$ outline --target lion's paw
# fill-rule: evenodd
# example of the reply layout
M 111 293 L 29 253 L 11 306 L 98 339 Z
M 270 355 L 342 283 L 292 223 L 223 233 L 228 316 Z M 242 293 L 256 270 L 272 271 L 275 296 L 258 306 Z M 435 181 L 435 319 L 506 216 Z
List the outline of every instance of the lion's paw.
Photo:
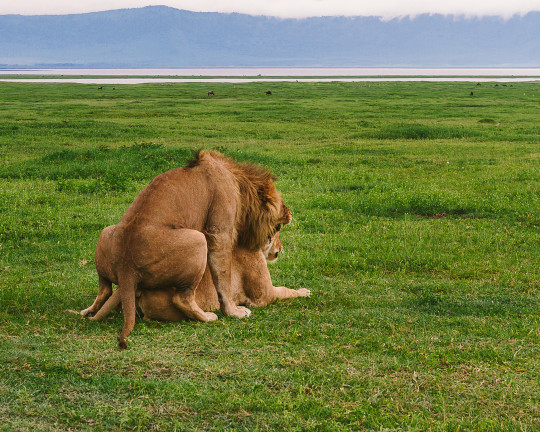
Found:
M 301 297 L 306 297 L 311 296 L 311 292 L 310 290 L 305 288 L 300 288 L 302 289 L 298 289 L 297 291 Z
M 80 310 L 80 315 L 84 316 L 88 315 L 91 309 L 90 307 L 85 309 L 81 311 Z
M 238 318 L 240 318 L 249 317 L 251 314 L 251 310 L 245 307 L 241 306 L 235 306 L 232 311 L 228 315 Z
M 71 314 L 80 315 L 80 313 L 81 312 L 77 311 L 74 310 L 69 309 L 64 312 Z
M 204 313 L 206 320 L 207 321 L 205 322 L 214 321 L 218 320 L 218 316 L 214 313 L 210 312 L 206 312 Z

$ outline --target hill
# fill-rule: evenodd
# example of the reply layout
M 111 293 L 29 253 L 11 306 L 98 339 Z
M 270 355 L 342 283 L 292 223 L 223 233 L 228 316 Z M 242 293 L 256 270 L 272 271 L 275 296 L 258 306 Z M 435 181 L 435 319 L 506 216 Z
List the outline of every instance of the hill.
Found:
M 417 67 L 482 66 L 540 66 L 540 13 L 531 13 L 506 20 L 496 17 L 471 18 L 436 15 L 429 15 L 384 21 L 377 17 L 332 17 L 297 19 L 286 19 L 238 14 L 198 13 L 160 6 L 82 14 L 32 16 L 0 15 L 0 66 L 5 67 L 163 67 L 292 66 L 413 66 Z

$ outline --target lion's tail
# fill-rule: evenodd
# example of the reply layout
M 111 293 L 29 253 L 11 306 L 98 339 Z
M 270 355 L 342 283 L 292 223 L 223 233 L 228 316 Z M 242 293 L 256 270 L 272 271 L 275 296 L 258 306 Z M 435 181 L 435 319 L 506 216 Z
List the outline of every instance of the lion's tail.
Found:
M 124 326 L 118 338 L 119 346 L 122 349 L 128 348 L 127 347 L 126 339 L 134 328 L 136 315 L 136 297 L 137 281 L 133 275 L 127 275 L 123 277 L 119 277 L 119 282 L 117 290 L 120 294 L 120 298 L 122 303 L 122 308 L 124 319 Z

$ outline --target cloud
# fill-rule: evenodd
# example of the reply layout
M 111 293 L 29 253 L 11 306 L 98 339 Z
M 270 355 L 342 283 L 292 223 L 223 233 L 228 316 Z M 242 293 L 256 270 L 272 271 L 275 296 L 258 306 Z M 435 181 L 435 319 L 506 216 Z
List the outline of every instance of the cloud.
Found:
M 324 16 L 333 15 L 354 16 L 358 15 L 371 16 L 380 16 L 388 18 L 407 16 L 412 16 L 424 13 L 434 13 L 472 16 L 495 15 L 507 17 L 517 14 L 525 14 L 532 10 L 540 10 L 540 0 L 517 0 L 510 2 L 506 0 L 384 0 L 371 1 L 351 0 L 274 0 L 258 1 L 230 0 L 219 6 L 215 5 L 222 3 L 210 0 L 196 0 L 196 6 L 202 10 L 210 10 L 219 8 L 223 11 L 230 12 L 236 11 L 245 13 L 295 18 L 310 16 Z
M 229 12 L 274 16 L 285 18 L 299 18 L 311 16 L 322 16 L 339 15 L 348 16 L 367 15 L 388 18 L 407 16 L 413 16 L 424 13 L 434 13 L 471 16 L 495 15 L 507 18 L 517 14 L 523 15 L 531 11 L 540 11 L 540 0 L 379 0 L 375 1 L 359 0 L 156 0 L 46 0 L 21 0 L 0 5 L 0 14 L 18 13 L 27 15 L 80 13 L 125 8 L 132 8 L 153 5 L 165 5 L 180 9 L 196 11 Z

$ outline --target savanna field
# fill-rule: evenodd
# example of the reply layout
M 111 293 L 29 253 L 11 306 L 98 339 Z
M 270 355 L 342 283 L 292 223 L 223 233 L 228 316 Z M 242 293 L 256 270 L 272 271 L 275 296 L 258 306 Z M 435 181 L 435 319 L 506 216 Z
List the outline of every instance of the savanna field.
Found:
M 334 83 L 156 84 L 107 86 L 67 84 L 0 83 L 0 431 L 136 430 L 147 431 L 458 431 L 532 431 L 540 429 L 540 84 L 450 83 Z M 137 321 L 126 351 L 118 350 L 116 339 L 124 320 L 117 312 L 101 323 L 65 312 L 84 309 L 94 301 L 98 287 L 92 254 L 102 228 L 117 222 L 137 194 L 156 174 L 183 165 L 195 149 L 217 149 L 235 159 L 264 165 L 278 176 L 277 185 L 294 218 L 280 233 L 286 251 L 270 269 L 274 285 L 311 289 L 312 297 L 278 301 L 241 320 L 221 315 L 212 323 Z

